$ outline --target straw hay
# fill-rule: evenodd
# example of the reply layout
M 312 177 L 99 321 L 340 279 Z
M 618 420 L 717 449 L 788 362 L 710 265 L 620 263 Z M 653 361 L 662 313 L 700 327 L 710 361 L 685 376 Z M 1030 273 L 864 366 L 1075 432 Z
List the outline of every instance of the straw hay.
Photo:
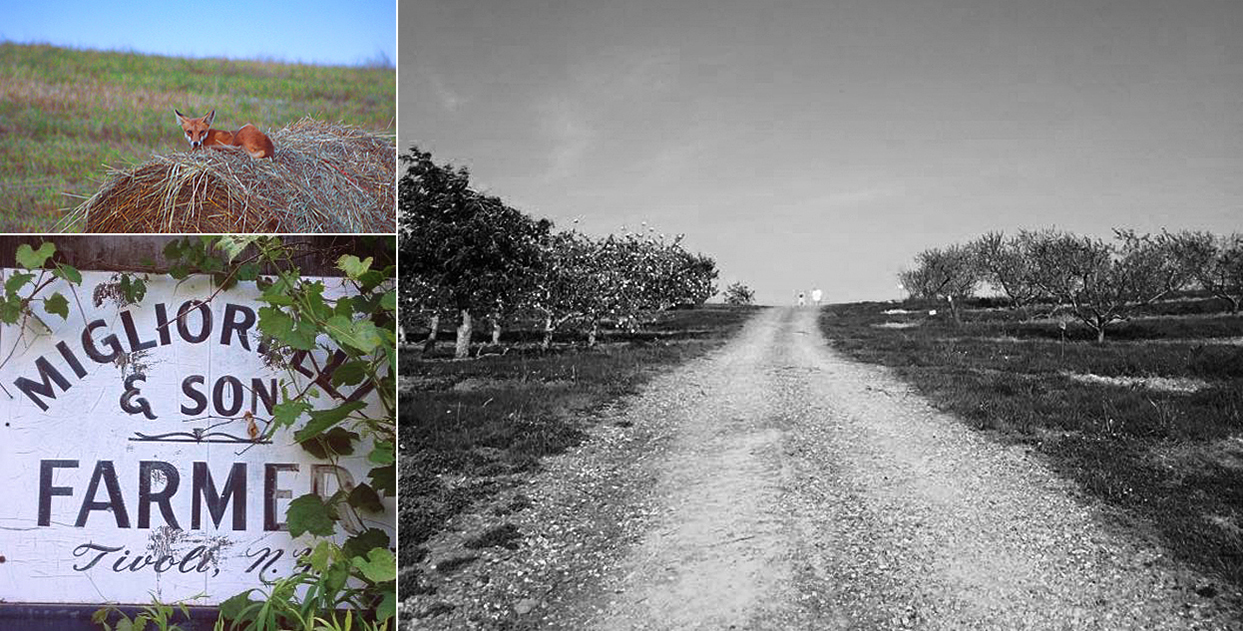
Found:
M 129 169 L 111 171 L 101 190 L 67 215 L 57 228 L 75 227 L 90 232 L 213 232 L 270 232 L 347 233 L 392 232 L 395 228 L 396 151 L 393 141 L 353 127 L 305 119 L 269 134 L 276 148 L 272 159 L 253 159 L 240 148 L 212 148 L 161 155 Z

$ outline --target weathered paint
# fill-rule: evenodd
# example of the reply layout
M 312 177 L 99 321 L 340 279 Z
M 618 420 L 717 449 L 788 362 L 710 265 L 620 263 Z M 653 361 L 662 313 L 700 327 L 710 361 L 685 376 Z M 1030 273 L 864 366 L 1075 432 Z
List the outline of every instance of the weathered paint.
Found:
M 378 403 L 369 387 L 332 388 L 327 381 L 335 359 L 326 352 L 294 358 L 283 368 L 270 362 L 259 342 L 257 289 L 249 282 L 214 296 L 209 277 L 193 277 L 179 284 L 165 276 L 151 276 L 145 298 L 137 305 L 119 306 L 109 288 L 116 275 L 105 272 L 83 272 L 83 284 L 74 292 L 58 280 L 49 289 L 70 296 L 70 319 L 37 311 L 50 329 L 32 323 L 20 337 L 18 327 L 0 327 L 0 360 L 13 353 L 0 369 L 0 581 L 0 601 L 52 603 L 148 603 L 153 598 L 210 605 L 286 572 L 312 541 L 306 536 L 292 540 L 282 523 L 289 500 L 313 491 L 329 496 L 344 482 L 366 480 L 368 445 L 340 461 L 342 472 L 306 454 L 285 430 L 271 442 L 254 442 L 252 433 L 266 425 L 284 382 L 292 395 L 317 380 L 318 407 L 335 406 L 327 392 L 363 399 L 378 414 Z M 393 505 L 381 516 L 370 516 L 365 526 L 393 531 Z M 340 278 L 321 278 L 327 298 L 345 295 Z

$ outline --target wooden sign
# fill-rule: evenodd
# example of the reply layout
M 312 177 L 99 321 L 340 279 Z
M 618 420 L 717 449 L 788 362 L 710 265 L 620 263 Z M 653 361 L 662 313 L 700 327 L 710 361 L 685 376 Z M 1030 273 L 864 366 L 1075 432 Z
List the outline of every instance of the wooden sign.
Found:
M 308 535 L 292 539 L 283 521 L 290 500 L 313 491 L 327 497 L 342 487 L 366 480 L 368 444 L 334 466 L 303 451 L 287 428 L 264 440 L 263 432 L 286 388 L 290 397 L 313 385 L 316 407 L 333 408 L 346 398 L 365 401 L 368 414 L 379 415 L 380 407 L 370 384 L 336 390 L 329 379 L 341 356 L 324 351 L 278 355 L 262 345 L 258 329 L 259 291 L 249 282 L 216 294 L 209 277 L 192 277 L 179 284 L 169 277 L 152 275 L 140 303 L 124 305 L 117 273 L 83 272 L 83 284 L 73 289 L 58 279 L 50 289 L 70 297 L 69 319 L 34 309 L 42 323 L 29 320 L 25 327 L 0 325 L 0 558 L 0 602 L 63 603 L 150 603 L 153 597 L 168 602 L 192 599 L 194 604 L 216 604 L 267 579 L 288 575 L 294 560 L 312 544 Z M 390 500 L 384 514 L 358 526 L 379 528 L 393 534 L 394 508 Z M 343 279 L 321 278 L 327 298 L 347 295 Z

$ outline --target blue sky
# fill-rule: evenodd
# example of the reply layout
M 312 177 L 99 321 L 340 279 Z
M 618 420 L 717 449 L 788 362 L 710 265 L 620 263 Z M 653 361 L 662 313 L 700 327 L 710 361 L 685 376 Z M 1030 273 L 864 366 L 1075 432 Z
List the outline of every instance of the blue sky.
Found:
M 383 56 L 396 63 L 396 3 L 392 0 L 307 0 L 283 2 L 220 0 L 214 2 L 94 1 L 59 1 L 1 0 L 0 5 L 0 39 L 18 42 L 36 42 L 90 49 L 125 50 L 169 56 L 255 58 L 333 65 L 358 65 Z
M 400 12 L 399 142 L 404 149 L 415 142 L 439 160 L 467 166 L 480 186 L 526 212 L 599 234 L 646 222 L 667 233 L 686 233 L 688 245 L 718 258 L 724 283 L 739 279 L 755 288 L 761 301 L 788 304 L 798 290 L 820 285 L 829 301 L 899 298 L 895 275 L 921 249 L 973 238 L 985 231 L 1052 226 L 1104 236 L 1115 226 L 1158 232 L 1162 227 L 1233 231 L 1243 228 L 1243 6 L 1238 0 L 770 0 L 579 0 L 420 0 Z

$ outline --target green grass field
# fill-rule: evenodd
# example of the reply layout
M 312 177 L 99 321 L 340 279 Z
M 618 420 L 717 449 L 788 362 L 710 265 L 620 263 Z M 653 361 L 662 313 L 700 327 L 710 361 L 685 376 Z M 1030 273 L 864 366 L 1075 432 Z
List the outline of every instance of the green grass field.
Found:
M 394 68 L 330 67 L 256 61 L 172 58 L 121 52 L 102 52 L 0 42 L 0 231 L 36 232 L 49 230 L 64 213 L 95 192 L 108 167 L 124 167 L 147 160 L 153 154 L 187 150 L 188 146 L 171 110 L 177 108 L 187 115 L 200 116 L 215 107 L 217 129 L 235 129 L 249 122 L 265 131 L 277 129 L 307 116 L 386 134 L 395 134 L 395 72 Z
M 1222 584 L 1205 590 L 1243 591 L 1243 344 L 1243 316 L 1222 313 L 1219 301 L 1194 299 L 1157 304 L 1141 316 L 1110 331 L 1108 341 L 1098 345 L 1086 327 L 1069 325 L 1065 338 L 1056 321 L 1022 321 L 1004 310 L 968 310 L 958 327 L 945 317 L 944 305 L 862 303 L 826 307 L 820 323 L 833 346 L 858 359 L 889 366 L 937 405 L 1003 441 L 1025 444 L 1044 456 L 1053 467 L 1111 510 L 1119 525 L 1159 541 L 1168 552 L 1218 577 Z M 885 315 L 882 311 L 905 307 L 913 313 Z M 927 317 L 929 306 L 940 307 L 941 317 Z
M 581 338 L 560 338 L 548 353 L 538 349 L 540 333 L 532 328 L 510 331 L 501 338 L 509 352 L 463 361 L 450 361 L 453 337 L 446 324 L 440 349 L 424 360 L 413 345 L 401 354 L 402 395 L 399 427 L 401 566 L 415 564 L 424 552 L 419 546 L 457 513 L 513 484 L 513 475 L 523 476 L 538 468 L 541 457 L 558 453 L 583 440 L 593 419 L 591 412 L 634 391 L 651 376 L 722 345 L 757 309 L 708 305 L 697 309 L 666 312 L 657 322 L 636 333 L 605 331 L 596 349 L 584 348 Z M 418 576 L 406 575 L 403 589 L 418 590 Z M 484 342 L 489 331 L 479 331 L 475 342 Z

